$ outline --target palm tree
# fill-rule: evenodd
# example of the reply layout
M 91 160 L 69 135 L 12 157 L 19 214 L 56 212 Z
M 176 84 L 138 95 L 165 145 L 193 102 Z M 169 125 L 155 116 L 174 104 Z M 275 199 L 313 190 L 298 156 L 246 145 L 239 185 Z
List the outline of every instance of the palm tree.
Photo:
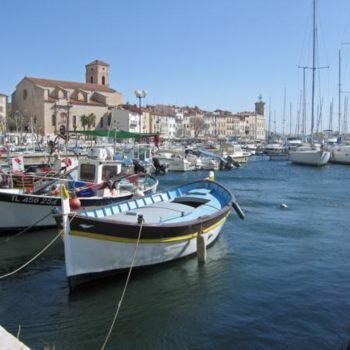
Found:
M 90 113 L 87 117 L 87 126 L 89 131 L 91 127 L 94 126 L 95 126 L 96 116 L 94 113 Z
M 80 119 L 82 126 L 85 132 L 86 125 L 87 126 L 89 125 L 88 120 L 88 116 L 84 114 L 80 116 Z

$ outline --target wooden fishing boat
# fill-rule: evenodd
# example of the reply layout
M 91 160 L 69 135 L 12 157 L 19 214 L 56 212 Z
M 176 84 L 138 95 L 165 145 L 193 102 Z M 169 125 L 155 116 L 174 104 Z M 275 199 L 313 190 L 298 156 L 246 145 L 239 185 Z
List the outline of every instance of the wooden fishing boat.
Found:
M 189 256 L 197 251 L 197 236 L 202 235 L 205 239 L 205 246 L 210 245 L 216 240 L 233 206 L 242 219 L 244 216 L 232 193 L 224 187 L 216 182 L 208 180 L 200 180 L 174 189 L 137 199 L 130 200 L 108 206 L 84 210 L 77 213 L 65 215 L 62 221 L 62 216 L 56 216 L 57 223 L 62 226 L 62 222 L 68 223 L 64 225 L 65 229 L 64 239 L 66 271 L 69 284 L 72 289 L 82 283 L 101 277 L 123 271 L 129 268 L 136 245 L 139 244 L 134 266 L 136 268 L 160 264 Z
M 32 229 L 42 229 L 56 225 L 55 220 L 51 214 L 62 206 L 59 187 L 56 180 L 50 186 L 36 192 L 29 192 L 24 189 L 13 188 L 9 189 L 0 189 L 0 210 L 2 214 L 0 217 L 0 232 L 13 232 L 25 229 L 29 227 Z M 117 178 L 115 181 L 107 181 L 97 186 L 98 184 L 75 181 L 68 182 L 69 191 L 79 197 L 81 208 L 88 208 L 111 204 L 131 198 L 134 196 L 140 196 L 155 193 L 159 182 L 155 177 L 147 174 L 136 174 Z M 112 167 L 108 165 L 109 169 Z

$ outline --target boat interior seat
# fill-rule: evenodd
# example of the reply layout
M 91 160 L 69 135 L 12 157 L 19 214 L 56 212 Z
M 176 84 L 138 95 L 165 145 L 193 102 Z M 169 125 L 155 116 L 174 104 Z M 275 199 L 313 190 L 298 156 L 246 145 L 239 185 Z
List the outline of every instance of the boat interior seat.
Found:
M 144 222 L 149 224 L 153 223 L 158 224 L 158 223 L 187 216 L 193 212 L 193 208 L 192 206 L 180 203 L 168 202 L 158 202 L 145 207 L 137 208 L 121 213 L 115 214 L 107 218 L 108 219 L 130 223 L 136 223 L 138 214 L 143 214 Z

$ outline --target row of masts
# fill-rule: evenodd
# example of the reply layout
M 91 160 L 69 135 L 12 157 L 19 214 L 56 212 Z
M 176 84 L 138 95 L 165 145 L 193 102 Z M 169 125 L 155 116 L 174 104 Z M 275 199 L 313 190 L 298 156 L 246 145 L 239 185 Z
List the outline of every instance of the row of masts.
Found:
M 294 131 L 293 132 L 292 121 L 293 110 L 292 103 L 290 103 L 289 135 L 307 136 L 307 120 L 306 75 L 306 71 L 311 69 L 312 75 L 311 100 L 311 139 L 316 131 L 318 134 L 323 128 L 322 122 L 323 120 L 323 97 L 317 106 L 317 110 L 315 114 L 315 94 L 316 70 L 327 69 L 330 67 L 328 66 L 321 67 L 316 65 L 316 54 L 317 32 L 316 11 L 317 1 L 313 0 L 313 26 L 312 49 L 312 66 L 298 66 L 298 68 L 303 70 L 303 84 L 302 91 L 300 92 L 299 107 L 297 111 L 297 118 Z M 338 117 L 336 130 L 338 135 L 344 134 L 348 132 L 348 113 L 349 99 L 347 95 L 342 98 L 343 94 L 350 92 L 342 90 L 342 62 L 341 47 L 338 54 Z M 286 87 L 284 90 L 282 124 L 282 136 L 286 135 L 285 129 L 286 121 Z M 333 99 L 330 103 L 329 112 L 328 131 L 332 133 L 334 125 L 333 112 Z M 274 129 L 271 128 L 271 120 L 272 116 L 271 111 L 271 98 L 270 100 L 268 128 L 268 135 L 272 132 L 276 134 L 276 113 L 274 110 Z M 350 42 L 344 42 L 340 45 L 350 45 Z
M 289 135 L 293 135 L 304 136 L 308 135 L 307 130 L 307 118 L 305 104 L 302 91 L 300 95 L 299 107 L 296 112 L 296 116 L 295 125 L 293 125 L 294 116 L 293 113 L 293 105 L 291 101 L 289 104 L 289 125 L 286 127 L 287 118 L 286 113 L 286 102 L 284 97 L 283 117 L 282 124 L 282 136 Z M 324 124 L 324 104 L 322 98 L 320 102 L 316 107 L 314 130 L 314 133 L 322 132 L 322 130 L 329 132 L 333 132 L 335 124 L 334 113 L 334 101 L 332 100 L 329 105 L 328 119 L 327 124 Z M 342 109 L 338 115 L 336 134 L 340 135 L 348 132 L 349 102 L 349 97 L 345 95 L 341 104 L 340 103 Z M 276 110 L 273 111 L 273 120 L 272 117 L 271 107 L 270 107 L 268 119 L 268 131 L 271 133 L 277 134 Z

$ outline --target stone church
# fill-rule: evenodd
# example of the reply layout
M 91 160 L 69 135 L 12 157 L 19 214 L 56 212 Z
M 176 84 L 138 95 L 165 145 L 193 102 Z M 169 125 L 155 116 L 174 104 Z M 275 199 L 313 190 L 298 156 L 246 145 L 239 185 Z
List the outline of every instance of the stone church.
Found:
M 94 129 L 106 129 L 109 127 L 103 124 L 108 122 L 110 113 L 113 108 L 123 103 L 123 97 L 121 93 L 113 89 L 109 85 L 110 76 L 109 69 L 110 65 L 100 60 L 96 60 L 86 65 L 86 72 L 85 83 L 29 77 L 24 77 L 18 84 L 15 91 L 12 95 L 12 109 L 13 113 L 17 113 L 24 118 L 24 123 L 29 126 L 33 125 L 34 130 L 42 135 L 51 135 L 55 134 L 60 130 L 83 130 L 80 116 L 92 113 L 96 116 Z

